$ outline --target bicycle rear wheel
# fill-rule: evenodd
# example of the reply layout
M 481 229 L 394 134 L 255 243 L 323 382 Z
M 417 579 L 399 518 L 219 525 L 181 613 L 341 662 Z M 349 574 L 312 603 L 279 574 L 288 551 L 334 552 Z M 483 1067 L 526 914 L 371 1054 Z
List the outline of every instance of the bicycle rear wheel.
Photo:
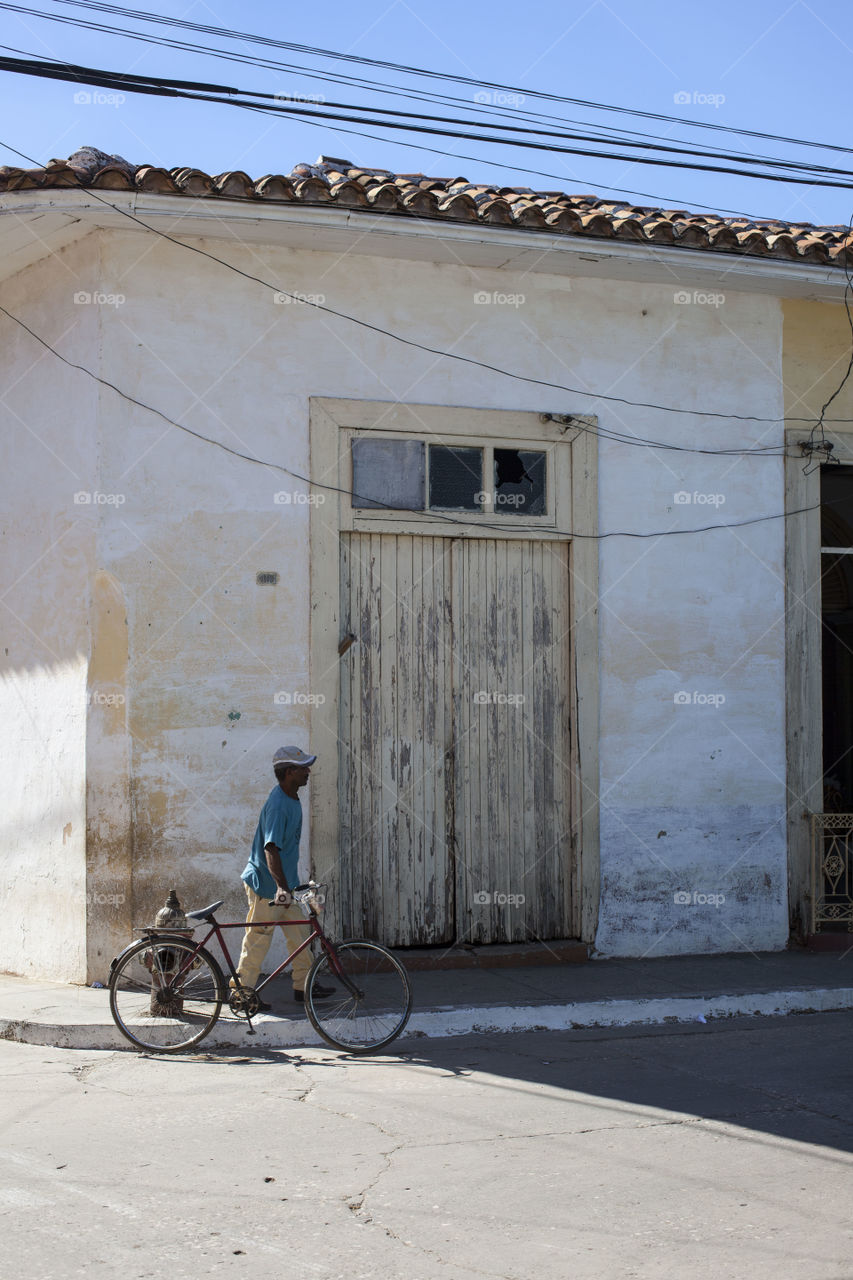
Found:
M 358 1054 L 375 1052 L 394 1040 L 404 1029 L 411 1012 L 412 995 L 407 973 L 402 964 L 382 945 L 366 940 L 349 940 L 334 946 L 335 960 L 325 950 L 315 961 L 307 978 L 304 996 L 306 1012 L 313 1026 L 324 1040 L 334 1047 Z M 318 985 L 334 987 L 334 994 L 322 1000 L 314 998 L 313 993 Z
M 159 1053 L 178 1053 L 194 1047 L 207 1035 L 217 1020 L 224 996 L 224 979 L 216 960 L 205 950 L 196 951 L 195 944 L 189 939 L 169 937 L 141 941 L 123 954 L 111 973 L 109 987 L 111 1012 L 118 1029 L 137 1048 Z

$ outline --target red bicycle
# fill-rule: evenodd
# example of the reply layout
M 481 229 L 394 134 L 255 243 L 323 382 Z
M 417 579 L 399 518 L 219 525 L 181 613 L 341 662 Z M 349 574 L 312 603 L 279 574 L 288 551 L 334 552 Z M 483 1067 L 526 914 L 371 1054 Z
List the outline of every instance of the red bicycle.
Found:
M 211 927 L 199 944 L 185 934 L 149 927 L 138 931 L 143 935 L 112 960 L 109 988 L 111 1014 L 119 1030 L 136 1048 L 159 1053 L 179 1053 L 197 1046 L 214 1026 L 226 1001 L 232 1013 L 246 1019 L 248 1034 L 254 1034 L 251 1020 L 259 1010 L 259 992 L 291 965 L 294 958 L 316 940 L 321 948 L 308 974 L 304 994 L 305 1011 L 318 1034 L 331 1046 L 357 1054 L 377 1052 L 401 1034 L 412 1008 L 411 986 L 405 968 L 387 948 L 373 941 L 358 939 L 335 944 L 325 935 L 320 919 L 322 886 L 310 882 L 293 890 L 293 898 L 304 905 L 312 931 L 295 951 L 254 989 L 241 985 L 222 930 L 268 925 L 217 921 L 215 914 L 225 900 L 185 913 L 188 920 L 204 921 Z M 215 936 L 227 961 L 233 986 L 229 988 L 217 959 L 205 947 Z M 312 995 L 317 987 L 331 986 L 334 993 L 321 1001 Z M 277 927 L 303 927 L 301 921 L 278 921 Z

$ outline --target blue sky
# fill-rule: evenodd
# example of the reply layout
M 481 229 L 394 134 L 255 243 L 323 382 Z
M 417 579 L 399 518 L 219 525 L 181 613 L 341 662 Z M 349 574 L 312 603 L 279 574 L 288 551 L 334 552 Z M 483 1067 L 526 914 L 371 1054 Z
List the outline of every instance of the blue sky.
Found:
M 437 0 L 361 0 L 360 4 L 209 3 L 154 0 L 157 13 L 519 87 L 809 140 L 848 145 L 853 87 L 849 7 L 840 0 L 747 1 L 739 6 L 672 5 L 671 0 L 647 0 L 643 6 L 619 0 L 567 3 Z M 270 118 L 232 107 L 126 95 L 123 101 L 75 102 L 75 86 L 4 73 L 0 81 L 1 140 L 44 162 L 88 143 L 141 164 L 190 165 L 213 173 L 242 168 L 255 177 L 327 154 L 369 167 L 604 196 L 672 208 L 715 209 L 821 223 L 848 223 L 853 215 L 853 192 L 513 149 L 510 145 L 374 133 L 374 138 L 355 136 L 334 125 Z M 0 10 L 0 44 L 21 52 L 123 71 L 206 81 L 275 93 L 418 110 L 413 103 L 321 81 L 316 74 L 245 66 L 64 26 L 39 17 Z M 853 157 L 561 105 L 526 99 L 519 106 L 597 125 L 613 124 L 701 144 L 853 169 Z M 477 90 L 351 66 L 343 68 L 379 84 L 413 85 L 472 101 Z M 117 22 L 52 0 L 23 0 L 49 14 Z M 266 56 L 320 70 L 341 67 L 321 59 L 267 49 Z M 173 33 L 180 38 L 261 55 L 265 51 L 217 37 Z M 22 163 L 0 146 L 0 163 Z M 443 105 L 434 114 L 458 114 Z M 128 29 L 158 31 L 128 23 Z

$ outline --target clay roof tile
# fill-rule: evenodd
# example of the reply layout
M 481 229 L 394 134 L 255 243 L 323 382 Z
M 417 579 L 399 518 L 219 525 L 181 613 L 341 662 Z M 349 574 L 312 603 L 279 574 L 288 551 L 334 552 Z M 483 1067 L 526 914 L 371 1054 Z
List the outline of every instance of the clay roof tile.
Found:
M 372 209 L 390 210 L 402 207 L 402 202 L 397 189 L 392 183 L 384 182 L 371 187 L 367 193 L 367 203 Z
M 244 171 L 228 171 L 213 178 L 213 186 L 217 193 L 223 196 L 249 198 L 255 196 L 254 183 Z
M 786 232 L 776 234 L 772 234 L 767 237 L 767 241 L 771 256 L 794 259 L 799 256 L 797 247 L 792 236 Z
M 206 195 L 213 190 L 213 181 L 211 177 L 198 169 L 187 167 L 180 167 L 171 169 L 171 176 L 176 185 L 184 192 L 191 195 L 200 196 Z
M 513 221 L 511 209 L 503 199 L 490 199 L 484 200 L 478 210 L 479 218 L 492 225 L 509 225 Z
M 332 191 L 336 204 L 352 207 L 365 207 L 368 203 L 368 198 L 362 186 L 356 182 L 344 179 L 333 186 Z
M 438 201 L 432 191 L 423 189 L 419 186 L 407 192 L 403 199 L 404 206 L 421 216 L 434 217 L 438 215 Z
M 349 159 L 321 156 L 315 164 L 297 163 L 289 175 L 266 175 L 254 182 L 242 170 L 212 176 L 192 167 L 135 166 L 121 157 L 86 146 L 66 160 L 52 159 L 46 166 L 29 169 L 0 166 L 0 191 L 10 192 L 53 187 L 95 187 L 117 190 L 137 189 L 144 193 L 339 205 L 347 208 L 379 211 L 400 216 L 447 219 L 515 227 L 520 231 L 579 236 L 589 239 L 617 238 L 653 244 L 667 244 L 690 250 L 776 257 L 843 267 L 853 255 L 847 226 L 819 226 L 770 218 L 760 219 L 641 206 L 588 193 L 569 195 L 564 192 L 473 183 L 463 176 L 444 178 L 356 166 Z
M 170 173 L 164 169 L 151 166 L 144 166 L 136 171 L 136 186 L 140 191 L 167 194 L 172 194 L 179 190 Z
M 266 175 L 255 182 L 255 192 L 259 197 L 270 200 L 292 201 L 296 198 L 292 181 L 283 175 L 277 174 L 273 175 Z
M 94 177 L 90 185 L 94 188 L 113 190 L 135 190 L 135 184 L 123 170 L 110 167 L 102 170 Z
M 298 201 L 325 203 L 330 202 L 332 193 L 327 183 L 317 176 L 299 176 L 297 169 L 293 169 L 296 180 L 294 184 L 294 190 Z
M 536 204 L 528 201 L 519 201 L 511 205 L 513 221 L 518 225 L 529 228 L 545 228 L 547 224 L 544 213 Z

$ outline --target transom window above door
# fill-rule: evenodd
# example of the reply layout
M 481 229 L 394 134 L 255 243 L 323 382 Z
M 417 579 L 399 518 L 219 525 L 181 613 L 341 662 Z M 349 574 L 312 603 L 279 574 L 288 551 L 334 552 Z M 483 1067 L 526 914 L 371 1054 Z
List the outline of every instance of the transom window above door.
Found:
M 526 518 L 548 514 L 549 458 L 545 450 L 489 444 L 435 444 L 422 440 L 360 437 L 352 440 L 352 507 L 359 510 L 376 509 L 421 512 L 465 512 Z

